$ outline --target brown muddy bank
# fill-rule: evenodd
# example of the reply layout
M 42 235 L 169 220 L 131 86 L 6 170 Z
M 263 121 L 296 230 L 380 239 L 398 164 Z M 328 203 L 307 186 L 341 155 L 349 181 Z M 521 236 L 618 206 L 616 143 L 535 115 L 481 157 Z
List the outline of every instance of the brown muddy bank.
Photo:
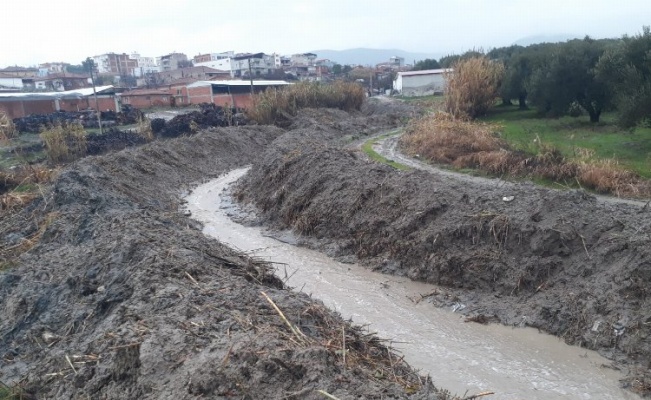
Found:
M 636 391 L 649 390 L 649 367 L 651 360 L 651 310 L 647 294 L 651 278 L 650 211 L 634 205 L 599 203 L 591 195 L 578 191 L 561 192 L 526 184 L 504 187 L 476 187 L 466 182 L 434 176 L 422 171 L 401 172 L 365 160 L 360 153 L 343 148 L 332 138 L 338 128 L 321 124 L 310 138 L 300 132 L 289 132 L 274 142 L 257 162 L 236 191 L 240 201 L 252 203 L 260 210 L 263 222 L 278 228 L 291 228 L 303 235 L 306 244 L 323 249 L 342 259 L 356 259 L 373 269 L 454 288 L 467 307 L 464 311 L 481 319 L 495 319 L 507 324 L 526 324 L 557 335 L 570 343 L 598 350 L 632 373 L 628 385 Z M 343 117 L 336 123 L 345 125 Z
M 16 260 L 3 259 L 0 275 L 0 381 L 21 398 L 102 399 L 227 398 L 249 399 L 270 398 L 323 398 L 318 389 L 343 398 L 443 398 L 430 383 L 386 351 L 380 340 L 355 328 L 311 298 L 283 289 L 283 283 L 273 275 L 270 265 L 238 253 L 203 235 L 198 225 L 180 214 L 180 194 L 193 183 L 254 161 L 282 131 L 271 127 L 243 127 L 213 130 L 193 137 L 159 142 L 105 156 L 86 158 L 65 169 L 50 189 L 21 212 L 0 218 L 0 252 L 4 257 L 19 247 L 24 253 Z M 274 304 L 299 331 L 292 331 L 279 316 Z M 345 336 L 347 352 L 341 352 Z

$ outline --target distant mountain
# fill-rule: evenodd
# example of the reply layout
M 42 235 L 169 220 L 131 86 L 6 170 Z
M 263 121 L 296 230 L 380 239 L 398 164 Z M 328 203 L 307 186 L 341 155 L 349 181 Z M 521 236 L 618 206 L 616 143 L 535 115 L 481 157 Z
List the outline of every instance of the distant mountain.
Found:
M 373 65 L 388 61 L 390 57 L 394 56 L 403 57 L 406 64 L 413 64 L 415 60 L 416 62 L 427 58 L 434 58 L 438 59 L 443 55 L 439 54 L 414 53 L 396 49 L 384 49 L 356 48 L 355 49 L 339 50 L 319 50 L 309 51 L 317 55 L 319 59 L 329 59 L 334 62 L 344 65 Z
M 566 34 L 544 35 L 538 35 L 530 36 L 519 39 L 512 44 L 522 46 L 526 47 L 533 44 L 544 43 L 550 43 L 565 42 L 572 39 L 578 38 L 577 35 L 565 33 Z

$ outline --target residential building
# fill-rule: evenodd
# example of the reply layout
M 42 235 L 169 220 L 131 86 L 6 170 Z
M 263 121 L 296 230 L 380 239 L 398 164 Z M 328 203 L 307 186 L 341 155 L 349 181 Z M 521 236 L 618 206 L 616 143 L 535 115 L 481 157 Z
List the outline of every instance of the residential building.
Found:
M 221 58 L 223 59 L 212 60 L 203 62 L 195 63 L 194 64 L 195 67 L 205 67 L 217 70 L 224 71 L 228 71 L 231 77 L 235 76 L 234 75 L 232 58 Z
M 160 72 L 164 72 L 179 69 L 179 64 L 180 62 L 182 67 L 184 63 L 188 61 L 187 55 L 182 53 L 178 53 L 174 52 L 157 58 L 157 63 L 160 68 Z
M 405 59 L 397 56 L 392 56 L 394 57 L 390 57 L 389 61 L 377 64 L 376 67 L 378 70 L 387 71 L 404 71 L 406 68 Z
M 14 66 L 12 67 L 8 67 L 0 69 L 0 73 L 16 77 L 27 78 L 33 78 L 38 76 L 39 69 L 34 67 L 26 67 Z
M 0 92 L 14 91 L 18 91 L 22 90 L 24 86 L 23 82 L 23 78 L 17 77 L 16 76 L 0 72 Z
M 137 66 L 134 70 L 134 76 L 139 77 L 137 78 L 143 77 L 147 74 L 155 73 L 160 72 L 160 68 L 157 63 L 156 58 L 152 57 L 144 57 L 137 53 L 132 53 L 129 58 L 136 60 Z
M 247 53 L 245 54 L 238 55 L 232 58 L 232 73 L 233 77 L 249 77 L 249 70 L 254 77 L 258 77 L 263 75 L 270 74 L 276 69 L 275 58 L 277 57 L 264 54 L 265 53 Z
M 389 60 L 391 64 L 398 67 L 399 68 L 401 68 L 405 66 L 405 60 L 403 57 L 393 56 Z
M 453 72 L 453 69 L 436 69 L 434 70 L 429 70 L 402 72 L 398 72 L 393 84 L 393 90 L 399 94 L 406 96 L 424 96 L 445 92 L 445 74 Z
M 301 54 L 295 54 L 291 56 L 291 61 L 292 65 L 303 66 L 314 66 L 317 55 L 313 53 L 303 53 Z
M 152 74 L 152 81 L 159 85 L 167 85 L 177 80 L 185 78 L 191 78 L 195 80 L 209 80 L 214 78 L 225 79 L 231 79 L 231 71 L 219 70 L 203 66 L 195 66 L 193 67 L 181 68 L 168 71 L 163 71 Z
M 39 76 L 45 76 L 50 74 L 61 73 L 66 72 L 66 68 L 70 65 L 69 63 L 59 62 L 50 62 L 44 63 L 39 64 Z
M 228 52 L 216 53 L 211 53 L 201 54 L 193 57 L 193 65 L 197 65 L 197 64 L 220 60 L 227 59 L 234 57 L 235 55 L 233 51 L 226 51 Z
M 90 86 L 88 76 L 62 72 L 64 73 L 53 73 L 43 77 L 34 78 L 34 88 L 38 91 L 68 91 L 88 87 Z
M 138 62 L 125 53 L 120 54 L 112 53 L 106 53 L 98 56 L 94 56 L 93 59 L 99 74 L 103 74 L 119 76 L 128 75 L 133 76 L 135 70 L 138 66 Z
M 329 70 L 333 68 L 335 64 L 335 63 L 328 59 L 317 59 L 319 60 L 315 60 L 315 65 L 318 67 L 325 67 L 329 69 Z

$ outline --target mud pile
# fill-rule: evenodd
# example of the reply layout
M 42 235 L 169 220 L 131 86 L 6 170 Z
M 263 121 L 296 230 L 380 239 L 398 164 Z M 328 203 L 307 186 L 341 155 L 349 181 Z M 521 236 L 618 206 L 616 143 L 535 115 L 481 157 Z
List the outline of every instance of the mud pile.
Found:
M 270 264 L 244 256 L 203 235 L 198 224 L 180 214 L 180 194 L 192 183 L 254 161 L 268 144 L 283 132 L 271 127 L 244 127 L 212 130 L 192 137 L 162 141 L 104 156 L 85 158 L 64 170 L 51 189 L 20 213 L 0 218 L 0 256 L 20 247 L 22 254 L 18 259 L 2 259 L 0 278 L 0 380 L 22 398 L 76 399 L 81 398 L 123 399 L 232 398 L 244 399 L 279 398 L 322 399 L 319 389 L 341 398 L 445 398 L 396 357 L 386 357 L 387 350 L 377 338 L 353 327 L 309 297 L 284 290 L 282 282 L 272 274 Z M 344 334 L 347 352 L 342 351 Z
M 578 191 L 560 192 L 523 184 L 507 190 L 496 186 L 476 186 L 420 171 L 400 172 L 389 167 L 366 161 L 359 152 L 343 148 L 330 139 L 337 127 L 320 125 L 316 128 L 288 132 L 268 148 L 236 190 L 236 195 L 241 201 L 251 203 L 260 210 L 262 222 L 280 229 L 290 228 L 303 235 L 306 244 L 322 249 L 343 260 L 355 259 L 374 269 L 456 289 L 457 296 L 439 301 L 462 302 L 468 314 L 479 320 L 497 319 L 506 324 L 534 326 L 561 337 L 570 343 L 598 350 L 609 357 L 627 364 L 641 380 L 632 380 L 635 389 L 643 391 L 647 385 L 651 360 L 651 306 L 648 295 L 651 278 L 651 210 L 631 205 L 600 203 L 591 195 Z
M 155 131 L 156 134 L 163 137 L 172 138 L 187 134 L 194 134 L 200 129 L 204 129 L 210 127 L 221 127 L 246 125 L 247 121 L 243 114 L 237 113 L 235 109 L 229 109 L 218 106 L 214 104 L 206 104 L 200 104 L 200 110 L 178 115 L 164 124 L 159 121 L 156 122 Z
M 86 136 L 87 144 L 87 155 L 99 155 L 110 151 L 121 150 L 130 147 L 141 145 L 147 143 L 147 141 L 143 136 L 129 130 L 124 131 L 116 128 L 109 128 L 101 134 L 97 133 L 91 133 Z
M 78 123 L 87 128 L 98 128 L 97 114 L 92 110 L 87 111 L 69 112 L 60 111 L 48 114 L 35 114 L 13 120 L 17 130 L 24 133 L 39 133 L 43 129 L 50 128 L 58 124 L 69 123 Z M 142 112 L 130 106 L 124 106 L 122 112 L 117 113 L 113 111 L 101 112 L 102 124 L 106 126 L 135 124 L 143 116 Z

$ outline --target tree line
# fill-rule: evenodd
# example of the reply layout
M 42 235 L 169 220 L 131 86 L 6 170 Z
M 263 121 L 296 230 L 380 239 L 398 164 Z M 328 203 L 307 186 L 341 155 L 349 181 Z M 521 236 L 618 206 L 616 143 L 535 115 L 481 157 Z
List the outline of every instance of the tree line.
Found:
M 443 68 L 452 67 L 461 61 L 477 58 L 486 58 L 492 62 L 500 64 L 502 72 L 498 80 L 497 93 L 505 105 L 516 101 L 522 109 L 532 106 L 549 116 L 575 115 L 585 111 L 593 122 L 598 122 L 604 111 L 617 110 L 619 124 L 625 127 L 631 127 L 651 121 L 651 29 L 646 25 L 641 33 L 616 39 L 593 39 L 587 36 L 583 39 L 576 39 L 561 43 L 542 43 L 525 47 L 516 45 L 492 49 L 486 53 L 474 50 L 460 55 L 451 55 L 438 60 L 422 60 L 415 65 L 416 69 Z

